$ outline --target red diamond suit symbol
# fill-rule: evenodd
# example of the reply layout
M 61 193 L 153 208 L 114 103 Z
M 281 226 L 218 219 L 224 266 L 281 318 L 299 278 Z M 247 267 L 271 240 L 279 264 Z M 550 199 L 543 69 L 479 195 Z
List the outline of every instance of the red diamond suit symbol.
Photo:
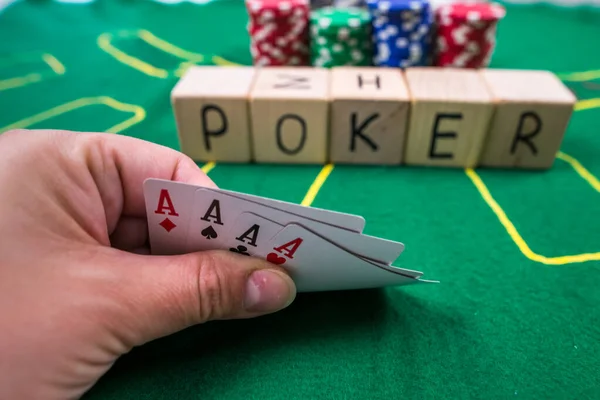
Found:
M 170 219 L 166 218 L 166 219 L 162 221 L 159 225 L 163 227 L 167 232 L 169 232 L 176 227 L 176 224 L 171 221 Z

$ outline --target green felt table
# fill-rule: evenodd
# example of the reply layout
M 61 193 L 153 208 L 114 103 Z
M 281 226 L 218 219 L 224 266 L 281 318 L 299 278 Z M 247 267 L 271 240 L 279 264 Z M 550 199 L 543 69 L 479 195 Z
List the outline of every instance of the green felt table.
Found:
M 91 399 L 239 399 L 394 398 L 579 399 L 600 397 L 600 136 L 597 125 L 600 118 L 600 12 L 583 8 L 563 9 L 547 5 L 507 5 L 507 16 L 499 26 L 498 45 L 491 67 L 499 68 L 548 69 L 557 73 L 576 94 L 579 100 L 556 162 L 550 170 L 541 172 L 400 167 L 255 165 L 215 164 L 208 174 L 220 187 L 364 216 L 367 221 L 365 233 L 405 242 L 406 250 L 395 265 L 425 272 L 424 278 L 442 282 L 437 285 L 330 293 L 300 294 L 294 304 L 280 313 L 253 320 L 212 322 L 148 344 L 123 357 L 85 397 Z M 16 2 L 0 12 L 0 130 L 15 128 L 53 128 L 107 132 L 132 136 L 179 148 L 169 96 L 185 62 L 202 64 L 251 63 L 243 2 L 219 0 L 205 4 L 164 4 L 147 0 L 106 0 L 77 4 L 42 0 Z M 320 175 L 323 184 L 311 193 L 309 189 Z

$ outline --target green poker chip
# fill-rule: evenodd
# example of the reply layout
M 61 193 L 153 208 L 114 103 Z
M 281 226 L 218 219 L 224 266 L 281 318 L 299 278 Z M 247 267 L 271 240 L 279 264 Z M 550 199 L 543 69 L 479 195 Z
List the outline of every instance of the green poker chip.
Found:
M 357 8 L 339 8 L 325 7 L 312 12 L 310 16 L 311 62 L 313 66 L 327 67 L 340 66 L 371 66 L 373 55 L 373 48 L 371 34 L 371 16 L 367 11 Z
M 360 8 L 343 8 L 325 7 L 311 12 L 310 21 L 314 31 L 319 34 L 326 34 L 336 32 L 341 28 L 345 28 L 350 31 L 355 31 L 360 32 L 371 26 L 371 16 L 368 11 Z

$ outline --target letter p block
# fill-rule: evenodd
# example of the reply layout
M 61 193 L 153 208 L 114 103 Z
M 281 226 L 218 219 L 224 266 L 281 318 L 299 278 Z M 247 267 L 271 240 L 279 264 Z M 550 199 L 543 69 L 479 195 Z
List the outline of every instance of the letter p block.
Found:
M 406 164 L 418 165 L 467 168 L 477 166 L 486 139 L 493 108 L 492 99 L 483 79 L 476 70 L 447 68 L 415 68 L 406 69 L 405 75 L 411 96 L 412 106 L 405 155 Z
M 171 93 L 171 100 L 176 119 L 181 151 L 196 161 L 247 162 L 251 160 L 250 134 L 248 98 L 255 74 L 255 68 L 244 66 L 221 67 L 211 66 L 191 66 L 174 87 Z
M 262 163 L 324 164 L 327 160 L 329 97 L 329 72 L 326 68 L 310 67 L 264 67 L 258 70 L 256 80 L 250 96 L 250 106 L 252 118 L 252 143 L 255 162 Z

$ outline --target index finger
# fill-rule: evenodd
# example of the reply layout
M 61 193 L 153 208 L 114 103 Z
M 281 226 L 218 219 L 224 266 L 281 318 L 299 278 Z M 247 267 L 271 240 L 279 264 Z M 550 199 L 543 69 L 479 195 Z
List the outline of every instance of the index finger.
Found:
M 216 188 L 217 186 L 201 169 L 192 159 L 182 153 L 167 147 L 139 139 L 120 135 L 106 134 L 98 134 L 92 136 L 86 146 L 90 154 L 88 167 L 95 180 L 102 198 L 108 218 L 120 214 L 132 217 L 144 217 L 146 213 L 143 188 L 144 181 L 149 178 L 164 179 L 179 182 Z M 121 205 L 115 207 L 114 200 Z M 118 201 L 118 193 L 123 197 Z

